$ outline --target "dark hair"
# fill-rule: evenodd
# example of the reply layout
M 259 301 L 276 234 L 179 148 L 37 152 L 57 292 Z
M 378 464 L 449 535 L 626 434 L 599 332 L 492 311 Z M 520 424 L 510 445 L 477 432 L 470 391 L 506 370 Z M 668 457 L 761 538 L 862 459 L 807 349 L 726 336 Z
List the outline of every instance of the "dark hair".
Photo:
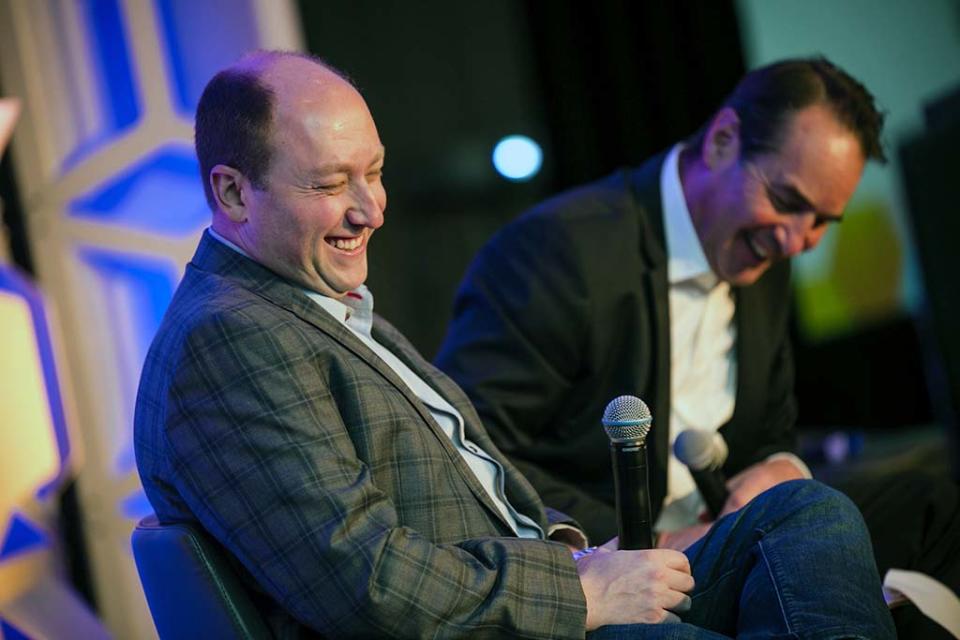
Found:
M 777 151 L 787 122 L 794 113 L 814 104 L 823 104 L 829 107 L 841 124 L 857 137 L 865 158 L 886 162 L 886 158 L 880 138 L 885 115 L 876 108 L 873 95 L 857 80 L 822 56 L 813 58 L 785 60 L 753 70 L 744 76 L 722 106 L 734 109 L 740 120 L 740 139 L 742 158 L 748 159 L 760 153 Z M 709 122 L 688 140 L 688 145 L 699 151 L 708 127 Z
M 319 65 L 353 85 L 352 80 L 344 73 L 317 57 L 297 52 L 269 51 L 256 51 L 244 57 L 237 65 L 219 72 L 208 82 L 199 100 L 195 120 L 195 147 L 206 199 L 212 211 L 217 207 L 209 179 L 210 171 L 218 164 L 230 166 L 245 175 L 257 189 L 265 189 L 264 180 L 271 158 L 270 136 L 275 94 L 261 79 L 262 68 L 245 62 L 264 61 L 269 62 L 288 57 L 302 58 Z
M 272 90 L 261 82 L 256 71 L 231 69 L 218 72 L 206 86 L 198 104 L 195 123 L 195 144 L 205 196 L 212 211 L 217 207 L 210 183 L 210 171 L 218 164 L 228 165 L 242 173 L 259 189 L 263 188 L 263 178 L 269 165 L 271 151 L 269 141 L 274 98 Z

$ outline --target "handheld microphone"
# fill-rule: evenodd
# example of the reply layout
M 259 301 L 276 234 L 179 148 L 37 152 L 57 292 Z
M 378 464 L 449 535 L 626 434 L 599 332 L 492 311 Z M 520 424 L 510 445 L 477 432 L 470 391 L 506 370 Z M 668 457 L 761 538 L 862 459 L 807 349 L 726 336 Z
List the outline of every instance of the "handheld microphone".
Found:
M 646 438 L 653 421 L 647 405 L 637 397 L 625 395 L 611 400 L 603 414 L 602 423 L 610 443 L 615 489 L 619 539 L 619 549 L 624 550 L 653 548 L 652 524 L 647 467 Z
M 688 467 L 710 513 L 715 520 L 721 512 L 730 494 L 726 486 L 726 479 L 720 468 L 725 461 L 729 452 L 726 442 L 719 433 L 693 429 L 689 429 L 679 434 L 674 443 L 674 455 Z

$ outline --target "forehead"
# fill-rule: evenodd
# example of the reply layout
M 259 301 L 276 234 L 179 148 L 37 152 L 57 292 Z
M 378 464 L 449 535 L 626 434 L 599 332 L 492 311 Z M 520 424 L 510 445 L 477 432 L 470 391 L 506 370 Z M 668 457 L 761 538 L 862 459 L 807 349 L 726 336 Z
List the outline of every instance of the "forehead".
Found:
M 843 125 L 826 105 L 814 105 L 794 113 L 785 124 L 777 152 L 762 155 L 757 158 L 768 181 L 775 185 L 789 186 L 804 194 L 818 211 L 840 214 L 851 197 L 862 175 L 865 159 L 856 135 Z
M 332 72 L 308 60 L 295 58 L 278 62 L 264 73 L 263 79 L 271 88 L 275 95 L 271 139 L 276 154 L 298 156 L 302 159 L 313 158 L 319 161 L 321 155 L 349 156 L 379 152 L 382 148 L 375 125 L 364 100 L 350 84 Z

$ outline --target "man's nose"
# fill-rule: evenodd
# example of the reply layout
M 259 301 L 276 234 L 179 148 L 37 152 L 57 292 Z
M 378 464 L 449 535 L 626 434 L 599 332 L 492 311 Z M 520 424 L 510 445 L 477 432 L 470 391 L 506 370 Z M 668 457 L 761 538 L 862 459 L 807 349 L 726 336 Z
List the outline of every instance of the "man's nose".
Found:
M 353 200 L 347 213 L 347 218 L 351 225 L 374 228 L 379 228 L 384 223 L 383 207 L 377 197 L 374 187 L 364 181 L 353 189 Z
M 791 257 L 810 249 L 816 245 L 817 239 L 814 229 L 816 215 L 812 213 L 795 213 L 786 221 L 777 228 L 776 237 L 779 244 L 781 254 L 786 257 Z

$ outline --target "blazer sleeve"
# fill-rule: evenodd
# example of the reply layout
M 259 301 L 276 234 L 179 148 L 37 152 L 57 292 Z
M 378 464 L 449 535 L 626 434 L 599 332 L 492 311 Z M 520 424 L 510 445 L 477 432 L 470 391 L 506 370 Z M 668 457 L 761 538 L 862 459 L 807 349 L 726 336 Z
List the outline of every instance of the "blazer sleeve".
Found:
M 590 325 L 590 299 L 577 246 L 584 238 L 574 238 L 563 225 L 552 219 L 547 209 L 519 219 L 495 236 L 474 259 L 456 296 L 452 320 L 435 363 L 465 390 L 489 433 L 498 446 L 537 489 L 544 503 L 570 513 L 589 529 L 596 518 L 615 530 L 616 517 L 614 508 L 582 488 L 575 468 L 564 474 L 556 465 L 541 464 L 554 440 L 549 432 L 554 417 L 568 396 L 578 392 Z M 569 455 L 569 451 L 557 452 L 555 458 Z
M 472 637 L 583 638 L 586 608 L 575 566 L 565 546 L 545 541 L 513 538 L 469 539 L 441 545 L 400 524 L 394 503 L 372 481 L 370 468 L 359 458 L 337 406 L 338 394 L 362 392 L 362 385 L 333 389 L 316 359 L 317 345 L 301 330 L 270 326 L 241 312 L 222 313 L 190 331 L 171 370 L 171 380 L 164 397 L 169 477 L 200 522 L 245 565 L 261 586 L 299 621 L 329 637 Z
M 731 451 L 730 464 L 725 465 L 725 470 L 732 475 L 753 464 L 763 461 L 771 455 L 782 452 L 796 453 L 796 434 L 795 425 L 797 414 L 797 409 L 793 385 L 794 373 L 791 342 L 785 335 L 772 359 L 773 364 L 769 372 L 767 395 L 763 400 L 762 415 L 758 428 L 742 434 L 732 430 L 726 433 Z M 736 451 L 741 455 L 733 455 L 732 451 Z
M 797 406 L 795 391 L 795 368 L 792 352 L 792 346 L 789 334 L 785 332 L 776 355 L 771 384 L 771 391 L 766 409 L 766 422 L 769 441 L 762 451 L 758 451 L 758 457 L 765 458 L 774 453 L 783 452 L 795 453 L 797 448 L 796 428 Z
M 774 357 L 770 375 L 770 384 L 765 409 L 764 428 L 753 453 L 753 459 L 749 464 L 760 462 L 775 453 L 784 452 L 796 453 L 797 447 L 796 427 L 797 405 L 794 388 L 795 368 L 792 352 L 792 345 L 788 332 L 784 331 Z

